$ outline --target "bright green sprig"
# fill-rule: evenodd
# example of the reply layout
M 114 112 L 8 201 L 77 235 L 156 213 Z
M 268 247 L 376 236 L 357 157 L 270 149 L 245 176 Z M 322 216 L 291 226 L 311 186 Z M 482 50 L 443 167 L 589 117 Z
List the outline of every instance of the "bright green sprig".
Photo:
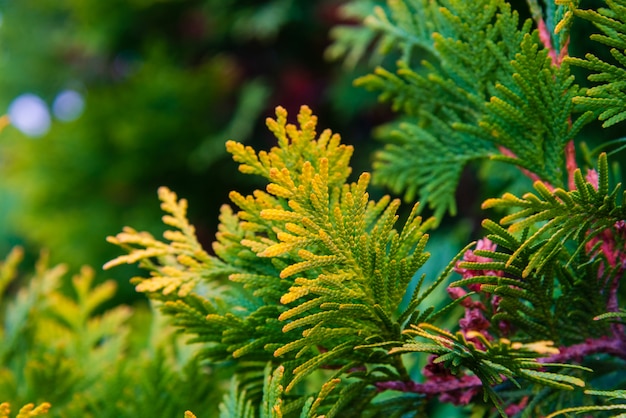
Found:
M 608 9 L 590 10 L 576 10 L 576 15 L 593 23 L 603 33 L 590 35 L 592 40 L 610 47 L 610 52 L 616 62 L 612 63 L 607 62 L 591 53 L 585 54 L 585 59 L 577 58 L 569 58 L 568 61 L 575 65 L 589 69 L 592 73 L 588 77 L 590 81 L 597 83 L 594 87 L 587 89 L 586 94 L 575 98 L 574 102 L 583 109 L 593 111 L 603 123 L 603 127 L 608 127 L 624 121 L 626 117 L 626 0 L 607 0 Z
M 585 393 L 587 395 L 603 397 L 611 401 L 619 401 L 621 402 L 611 403 L 607 405 L 594 405 L 575 407 L 566 408 L 553 412 L 545 418 L 553 418 L 561 415 L 573 413 L 577 415 L 579 414 L 606 411 L 623 411 L 616 415 L 612 415 L 612 418 L 623 418 L 626 414 L 626 391 L 622 390 L 607 391 L 593 390 L 586 390 Z
M 530 20 L 520 27 L 518 16 L 505 1 L 484 1 L 473 2 L 448 1 L 442 2 L 429 2 L 424 12 L 411 15 L 421 29 L 431 31 L 424 46 L 429 52 L 419 66 L 409 60 L 400 60 L 397 75 L 383 68 L 377 68 L 375 73 L 358 79 L 355 84 L 380 92 L 380 100 L 391 102 L 394 109 L 410 116 L 409 120 L 396 128 L 384 130 L 389 145 L 378 154 L 375 164 L 375 180 L 390 187 L 396 193 L 404 193 L 407 200 L 412 200 L 417 196 L 431 206 L 439 219 L 447 211 L 454 214 L 456 210 L 454 195 L 463 168 L 470 162 L 490 158 L 501 154 L 497 146 L 501 144 L 488 126 L 478 126 L 487 111 L 486 104 L 496 91 L 496 83 L 507 84 L 514 71 L 510 63 L 518 51 L 525 33 L 530 31 Z M 397 7 L 398 13 L 411 2 L 397 1 L 389 4 L 391 10 Z M 397 43 L 401 47 L 411 45 L 410 41 L 400 38 Z M 386 20 L 395 26 L 394 13 Z
M 465 126 L 467 130 L 506 149 L 504 154 L 492 158 L 513 163 L 526 169 L 553 185 L 563 185 L 565 178 L 563 171 L 566 144 L 575 137 L 583 126 L 590 121 L 591 111 L 572 122 L 573 106 L 572 99 L 577 96 L 579 89 L 576 85 L 567 65 L 554 66 L 546 49 L 540 49 L 537 33 L 525 35 L 520 46 L 520 51 L 511 62 L 512 76 L 510 80 L 503 80 L 496 83 L 494 94 L 485 108 L 485 112 L 479 123 L 480 128 Z
M 600 231 L 614 226 L 616 222 L 626 218 L 626 210 L 622 205 L 624 197 L 618 184 L 610 191 L 607 157 L 603 152 L 598 160 L 598 182 L 597 187 L 584 179 L 580 169 L 574 174 L 576 189 L 568 191 L 560 188 L 551 190 L 541 182 L 535 182 L 534 186 L 539 195 L 529 193 L 520 198 L 506 193 L 502 198 L 485 200 L 483 208 L 520 208 L 515 212 L 506 216 L 499 222 L 504 225 L 510 225 L 509 232 L 521 231 L 532 226 L 541 225 L 510 256 L 507 261 L 508 266 L 523 252 L 531 252 L 528 262 L 521 273 L 523 277 L 528 276 L 531 271 L 541 271 L 548 266 L 552 258 L 557 256 L 566 246 L 567 240 L 578 240 L 578 245 L 575 254 Z

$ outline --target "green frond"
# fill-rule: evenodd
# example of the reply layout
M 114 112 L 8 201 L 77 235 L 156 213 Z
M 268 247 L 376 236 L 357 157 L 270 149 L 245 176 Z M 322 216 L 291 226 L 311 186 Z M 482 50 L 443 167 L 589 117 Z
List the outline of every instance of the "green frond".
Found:
M 299 134 L 295 127 L 285 128 L 285 116 L 279 115 L 272 128 L 277 136 L 292 131 L 292 141 L 278 141 L 283 150 L 275 148 L 266 156 L 271 165 L 265 168 L 268 177 L 275 187 L 268 187 L 268 192 L 276 199 L 286 199 L 279 209 L 255 206 L 265 222 L 272 222 L 272 231 L 276 239 L 273 244 L 263 248 L 257 255 L 263 257 L 284 257 L 292 260 L 280 273 L 280 278 L 289 279 L 293 284 L 281 298 L 282 304 L 293 305 L 279 316 L 283 320 L 291 320 L 283 328 L 284 332 L 303 328 L 304 337 L 282 346 L 274 354 L 281 356 L 291 351 L 327 345 L 338 338 L 350 341 L 352 346 L 361 345 L 369 338 L 381 333 L 397 333 L 391 319 L 414 272 L 428 259 L 424 249 L 427 238 L 421 220 L 414 211 L 401 233 L 393 229 L 399 202 L 385 198 L 377 203 L 368 201 L 366 191 L 370 176 L 364 173 L 356 183 L 346 185 L 342 167 L 331 163 L 332 155 L 321 154 L 303 162 L 297 158 L 293 164 L 301 164 L 297 170 L 288 170 L 283 160 L 288 155 L 292 160 L 295 152 L 287 153 L 287 148 L 296 145 L 303 148 L 298 152 L 305 154 L 311 152 L 301 144 L 290 145 Z M 309 358 L 296 370 L 304 376 L 335 355 L 334 348 Z M 249 213 L 255 209 L 254 202 L 238 198 L 237 203 Z M 241 161 L 245 158 L 254 162 L 254 158 L 250 153 L 236 157 Z M 368 308 L 376 306 L 384 312 L 382 316 Z M 309 124 L 310 118 L 306 112 L 302 120 Z M 312 133 L 307 133 L 307 139 L 312 142 Z M 348 308 L 353 316 L 344 315 Z
M 279 363 L 285 367 L 283 377 L 274 381 L 284 385 L 288 400 L 281 408 L 301 411 L 308 416 L 329 410 L 327 398 L 339 383 L 337 377 L 370 362 L 389 366 L 396 361 L 387 356 L 387 346 L 379 346 L 381 342 L 392 341 L 391 346 L 402 344 L 402 330 L 411 312 L 397 312 L 409 283 L 429 256 L 425 249 L 432 220 L 422 221 L 416 204 L 402 228 L 396 228 L 400 202 L 386 196 L 376 201 L 370 200 L 367 192 L 370 176 L 364 172 L 355 183 L 347 183 L 352 148 L 341 144 L 338 135 L 325 131 L 317 136 L 316 119 L 304 106 L 298 116 L 298 126 L 288 124 L 285 110 L 278 107 L 276 119 L 268 119 L 268 127 L 278 138 L 278 145 L 267 152 L 258 152 L 230 141 L 227 146 L 243 172 L 263 176 L 269 183 L 265 191 L 258 190 L 247 196 L 234 192 L 229 195 L 237 211 L 227 206 L 222 207 L 213 256 L 209 256 L 199 245 L 192 227 L 186 219 L 187 203 L 166 189 L 160 191 L 165 223 L 172 228 L 164 234 L 165 241 L 130 229 L 109 240 L 130 252 L 107 264 L 109 268 L 120 263 L 138 262 L 151 271 L 151 278 L 133 280 L 152 298 L 164 302 L 160 309 L 172 318 L 174 325 L 192 337 L 189 342 L 202 344 L 197 357 L 215 362 L 230 360 Z M 221 406 L 224 413 L 248 414 L 252 390 L 247 382 L 239 380 L 249 395 L 241 395 L 236 386 Z M 302 388 L 311 375 L 325 368 L 336 370 L 316 397 L 306 403 Z M 368 381 L 367 374 L 355 373 L 352 379 Z M 370 397 L 361 397 L 365 409 Z M 329 416 L 340 411 L 332 408 Z M 424 309 L 431 316 L 434 309 Z
M 570 58 L 567 60 L 573 64 L 590 70 L 589 80 L 597 84 L 586 90 L 586 95 L 574 97 L 574 102 L 583 109 L 593 112 L 603 123 L 603 127 L 608 127 L 624 121 L 626 116 L 626 4 L 623 0 L 607 0 L 608 9 L 590 10 L 576 10 L 575 15 L 590 21 L 603 33 L 590 35 L 592 40 L 610 47 L 610 52 L 616 63 L 609 63 L 590 53 L 586 54 L 584 59 L 578 58 Z
M 626 403 L 623 402 L 626 400 L 626 391 L 622 390 L 605 391 L 597 390 L 585 390 L 585 394 L 595 396 L 606 398 L 609 402 L 617 400 L 622 402 L 610 403 L 607 405 L 594 405 L 575 407 L 565 408 L 554 412 L 546 416 L 546 418 L 552 418 L 557 416 L 571 413 L 578 414 L 598 412 L 603 411 L 626 411 Z M 623 412 L 617 415 L 613 415 L 612 418 L 623 418 L 626 412 Z
M 428 129 L 413 123 L 404 123 L 390 133 L 386 147 L 377 153 L 374 165 L 376 182 L 387 186 L 396 194 L 404 194 L 405 201 L 413 201 L 417 196 L 435 210 L 435 217 L 440 219 L 446 211 L 452 214 L 456 213 L 455 191 L 464 167 L 472 161 L 488 158 L 497 153 L 497 149 L 488 142 L 469 138 L 435 116 L 428 116 Z
M 235 377 L 231 381 L 229 392 L 225 394 L 223 399 L 219 406 L 219 411 L 220 413 L 219 418 L 255 418 L 255 409 L 251 400 L 247 398 L 247 394 L 245 389 L 241 388 Z
M 425 352 L 436 354 L 435 363 L 442 363 L 446 368 L 455 372 L 468 371 L 480 379 L 486 398 L 493 400 L 502 416 L 506 416 L 501 406 L 499 397 L 493 387 L 503 381 L 503 377 L 515 380 L 522 378 L 538 384 L 564 390 L 571 390 L 575 387 L 584 386 L 584 381 L 577 377 L 558 372 L 547 372 L 543 370 L 547 367 L 563 368 L 568 366 L 564 364 L 555 364 L 541 363 L 535 360 L 544 354 L 546 349 L 550 344 L 543 341 L 526 344 L 512 343 L 505 339 L 490 341 L 478 333 L 474 336 L 479 338 L 483 348 L 468 340 L 460 333 L 454 334 L 429 324 L 421 324 L 405 331 L 406 334 L 416 338 L 427 339 L 427 344 L 416 341 L 407 342 L 401 347 L 394 348 L 393 352 L 401 353 L 406 352 Z
M 517 13 L 505 1 L 484 1 L 469 2 L 445 1 L 439 8 L 432 2 L 419 6 L 409 1 L 392 2 L 391 8 L 421 7 L 422 12 L 410 14 L 413 29 L 418 33 L 429 32 L 420 46 L 429 52 L 419 67 L 408 59 L 399 61 L 397 74 L 381 68 L 355 82 L 368 89 L 380 91 L 380 100 L 391 102 L 394 109 L 408 115 L 409 119 L 397 128 L 385 129 L 383 136 L 388 145 L 376 156 L 374 180 L 411 200 L 418 196 L 432 207 L 439 219 L 446 211 L 455 214 L 454 192 L 463 169 L 469 162 L 493 158 L 517 164 L 553 181 L 560 176 L 558 163 L 562 162 L 563 144 L 574 136 L 588 118 L 581 119 L 570 128 L 567 123 L 572 109 L 571 98 L 576 92 L 566 68 L 560 70 L 562 80 L 555 84 L 552 78 L 555 74 L 548 60 L 538 60 L 545 70 L 536 74 L 529 60 L 515 64 L 516 55 L 523 46 L 524 35 L 530 31 L 530 20 L 520 27 Z M 534 107 L 540 104 L 554 106 L 554 115 L 538 121 L 542 114 Z M 534 137 L 534 144 L 505 137 L 512 132 Z M 531 95 L 538 82 L 549 97 L 538 98 Z M 397 28 L 403 18 L 390 14 L 385 21 Z M 500 157 L 499 145 L 516 155 L 514 159 Z M 558 137 L 559 144 L 544 138 L 542 134 L 549 131 Z M 505 125 L 516 120 L 521 129 L 505 130 Z M 398 45 L 410 44 L 409 40 L 399 40 Z M 518 92 L 520 85 L 525 89 L 525 93 Z
M 574 138 L 582 126 L 590 121 L 591 112 L 581 116 L 572 124 L 573 105 L 572 100 L 578 93 L 579 89 L 574 84 L 567 65 L 554 66 L 546 48 L 541 50 L 537 32 L 525 34 L 520 45 L 520 50 L 510 64 L 512 75 L 510 79 L 498 81 L 495 85 L 494 94 L 485 108 L 485 112 L 479 123 L 484 139 L 492 141 L 512 153 L 513 160 L 505 159 L 527 169 L 552 185 L 562 185 L 564 181 L 564 150 L 567 143 Z M 468 128 L 480 135 L 472 126 Z
M 499 199 L 489 199 L 483 203 L 483 208 L 523 208 L 502 218 L 501 224 L 509 224 L 509 233 L 526 229 L 534 225 L 541 225 L 525 242 L 518 246 L 507 262 L 508 266 L 523 252 L 534 249 L 522 274 L 527 277 L 533 270 L 541 272 L 552 258 L 558 256 L 566 247 L 566 242 L 579 239 L 578 248 L 588 242 L 580 237 L 589 230 L 598 231 L 613 227 L 616 222 L 624 218 L 625 211 L 620 204 L 622 199 L 618 195 L 619 186 L 609 192 L 608 181 L 608 166 L 605 153 L 598 159 L 598 189 L 583 179 L 579 169 L 576 173 L 577 190 L 566 191 L 562 189 L 549 190 L 540 182 L 536 182 L 534 186 L 540 196 L 529 193 L 520 198 L 507 194 Z
M 607 331 L 606 324 L 594 320 L 594 316 L 600 315 L 606 311 L 608 292 L 607 284 L 614 275 L 620 274 L 621 252 L 607 253 L 599 249 L 603 242 L 614 242 L 618 249 L 623 245 L 620 230 L 625 215 L 618 186 L 610 188 L 606 154 L 602 154 L 598 161 L 598 184 L 592 184 L 577 170 L 574 174 L 576 189 L 568 191 L 559 188 L 550 189 L 540 182 L 535 183 L 536 194 L 528 193 L 521 198 L 508 193 L 498 199 L 487 199 L 483 207 L 506 209 L 509 214 L 500 219 L 501 224 L 508 225 L 508 230 L 487 219 L 483 224 L 490 233 L 487 238 L 498 245 L 498 250 L 475 250 L 474 254 L 484 259 L 480 262 L 461 261 L 459 268 L 478 273 L 451 284 L 455 287 L 480 284 L 480 291 L 495 295 L 499 298 L 497 310 L 490 317 L 491 322 L 503 321 L 513 326 L 517 333 L 532 339 L 548 339 L 564 345 L 581 342 L 581 335 L 604 335 Z

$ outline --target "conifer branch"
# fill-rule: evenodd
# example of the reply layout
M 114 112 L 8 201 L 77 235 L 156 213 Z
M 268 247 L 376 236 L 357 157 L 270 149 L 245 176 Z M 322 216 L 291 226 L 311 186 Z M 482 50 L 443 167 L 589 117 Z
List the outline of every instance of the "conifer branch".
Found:
M 361 175 L 356 183 L 347 183 L 351 148 L 340 144 L 339 136 L 327 130 L 318 136 L 316 132 L 316 117 L 304 106 L 298 116 L 299 126 L 288 124 L 285 109 L 277 108 L 277 119 L 268 119 L 268 126 L 278 138 L 278 146 L 267 152 L 258 152 L 231 141 L 226 145 L 243 172 L 262 176 L 269 181 L 266 192 L 258 191 L 247 197 L 233 192 L 230 197 L 239 208 L 237 213 L 223 206 L 213 257 L 202 250 L 185 216 L 186 203 L 164 188 L 160 191 L 166 223 L 179 230 L 165 232 L 170 244 L 131 230 L 109 240 L 131 251 L 106 266 L 138 261 L 152 270 L 152 277 L 140 283 L 157 283 L 149 288 L 149 297 L 166 301 L 161 310 L 172 316 L 175 324 L 194 337 L 191 341 L 205 344 L 199 356 L 216 362 L 232 358 L 284 364 L 284 394 L 289 397 L 301 396 L 297 387 L 314 372 L 323 369 L 337 370 L 336 376 L 347 375 L 368 382 L 373 378 L 364 373 L 368 364 L 385 366 L 396 375 L 408 376 L 398 356 L 388 356 L 388 347 L 402 345 L 402 329 L 410 323 L 421 301 L 434 288 L 416 289 L 409 310 L 397 312 L 412 277 L 428 258 L 425 248 L 428 237 L 425 233 L 433 221 L 422 222 L 416 205 L 401 229 L 395 229 L 399 201 L 386 198 L 371 202 L 366 191 L 369 181 L 368 173 Z M 342 386 L 339 405 L 347 405 L 351 399 L 367 407 L 370 398 L 333 378 L 310 404 L 309 414 L 313 414 L 333 387 Z M 224 403 L 226 410 L 248 414 L 247 403 L 257 392 L 246 386 L 246 395 L 235 387 Z M 183 288 L 183 284 L 161 285 L 172 276 L 172 269 L 180 276 L 193 281 L 193 287 Z M 418 315 L 423 320 L 436 317 L 437 313 L 432 307 Z M 232 286 L 225 286 L 221 279 L 228 274 Z
M 542 400 L 560 399 L 557 408 L 576 405 L 573 389 L 586 386 L 588 360 L 601 352 L 612 362 L 626 359 L 621 282 L 626 270 L 626 198 L 619 185 L 610 186 L 607 154 L 600 154 L 597 168 L 584 175 L 577 165 L 574 140 L 595 114 L 608 126 L 624 119 L 621 99 L 625 0 L 607 0 L 608 10 L 580 11 L 578 1 L 528 2 L 538 30 L 531 30 L 531 20 L 523 23 L 505 0 L 455 1 L 393 0 L 385 8 L 363 3 L 357 13 L 360 18 L 371 12 L 367 31 L 346 33 L 335 54 L 353 54 L 352 63 L 361 58 L 376 33 L 383 56 L 395 47 L 401 56 L 396 73 L 380 68 L 356 83 L 374 90 L 407 118 L 385 131 L 391 141 L 377 156 L 374 179 L 413 201 L 416 196 L 435 210 L 435 219 L 456 211 L 454 192 L 465 165 L 488 159 L 514 164 L 534 180 L 534 192 L 486 200 L 482 208 L 504 210 L 500 223 L 484 220 L 487 237 L 461 251 L 438 278 L 414 277 L 427 260 L 427 231 L 437 221 L 421 219 L 418 204 L 399 227 L 400 201 L 387 196 L 370 201 L 368 172 L 349 182 L 351 149 L 329 130 L 317 134 L 317 120 L 308 107 L 303 107 L 292 125 L 282 107 L 266 123 L 278 141 L 270 151 L 258 151 L 230 140 L 226 145 L 242 173 L 263 177 L 268 186 L 247 196 L 232 191 L 233 208 L 223 206 L 213 257 L 201 248 L 186 217 L 186 202 L 163 188 L 160 194 L 169 227 L 162 241 L 130 229 L 110 240 L 130 252 L 106 265 L 139 262 L 152 272 L 149 278 L 135 279 L 139 290 L 164 303 L 162 310 L 173 317 L 175 324 L 204 345 L 200 357 L 216 362 L 250 361 L 248 369 L 239 371 L 222 404 L 222 416 L 261 417 L 302 416 L 371 416 L 391 410 L 389 404 L 377 399 L 381 391 L 400 391 L 394 411 L 418 413 L 432 396 L 457 404 L 473 403 L 481 392 L 502 417 L 523 410 L 544 411 Z M 617 65 L 587 55 L 586 60 L 566 58 L 574 15 L 593 21 L 605 34 L 592 39 L 610 46 Z M 438 309 L 424 305 L 425 298 L 441 286 L 454 271 L 463 277 L 447 289 L 453 301 Z M 599 85 L 587 91 L 576 85 L 569 64 L 588 67 Z M 422 381 L 413 381 L 404 360 L 417 355 L 429 355 Z M 438 326 L 435 322 L 457 311 L 462 315 L 452 332 Z M 413 295 L 405 295 L 413 280 L 417 281 Z M 310 382 L 320 383 L 313 393 L 306 389 Z M 575 407 L 566 411 L 594 411 Z
M 560 64 L 567 51 L 567 36 L 554 36 L 558 45 L 553 46 L 545 21 L 540 19 L 540 31 L 530 34 L 529 20 L 520 29 L 517 14 L 503 1 L 485 1 L 469 3 L 446 3 L 430 19 L 433 51 L 420 68 L 412 68 L 406 60 L 400 60 L 397 75 L 379 67 L 374 74 L 358 79 L 356 83 L 381 92 L 381 100 L 390 101 L 394 109 L 409 115 L 412 120 L 386 132 L 389 144 L 378 156 L 375 166 L 375 180 L 389 186 L 397 193 L 404 192 L 408 201 L 418 195 L 432 207 L 439 219 L 446 211 L 455 214 L 454 193 L 463 167 L 472 161 L 493 159 L 517 165 L 531 177 L 559 187 L 564 181 L 563 162 L 566 155 L 566 147 L 593 115 L 585 112 L 572 123 L 573 107 L 572 98 L 579 96 L 579 88 L 574 84 L 567 65 Z M 562 5 L 548 11 L 550 23 L 565 13 Z M 405 2 L 389 4 L 392 10 Z M 547 49 L 541 48 L 542 40 Z
M 196 238 L 195 229 L 186 219 L 187 201 L 183 199 L 178 200 L 176 194 L 163 186 L 159 191 L 159 196 L 162 202 L 161 207 L 166 213 L 163 217 L 163 223 L 176 229 L 164 231 L 163 236 L 169 243 L 158 241 L 145 231 L 141 233 L 126 227 L 123 232 L 114 237 L 109 237 L 107 240 L 126 249 L 129 253 L 110 261 L 102 267 L 106 269 L 122 264 L 132 264 L 138 262 L 144 267 L 152 271 L 154 275 L 148 279 L 138 277 L 131 280 L 137 285 L 137 291 L 154 293 L 159 292 L 164 296 L 175 293 L 179 296 L 185 296 L 191 292 L 202 276 L 208 265 L 215 265 L 218 269 L 219 261 L 209 256 L 203 249 Z
M 591 53 L 586 54 L 584 59 L 578 58 L 568 58 L 570 63 L 590 70 L 589 80 L 598 84 L 586 90 L 586 94 L 575 98 L 574 102 L 581 108 L 593 112 L 603 123 L 603 127 L 608 127 L 626 120 L 626 40 L 626 2 L 622 0 L 607 0 L 608 9 L 590 10 L 575 10 L 576 16 L 590 21 L 603 33 L 590 35 L 592 40 L 610 47 L 610 53 L 617 63 L 609 63 Z

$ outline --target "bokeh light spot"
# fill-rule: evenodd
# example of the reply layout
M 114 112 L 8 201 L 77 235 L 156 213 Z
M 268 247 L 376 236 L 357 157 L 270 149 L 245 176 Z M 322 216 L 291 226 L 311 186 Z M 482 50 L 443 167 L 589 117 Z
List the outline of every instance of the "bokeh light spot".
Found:
M 53 113 L 56 118 L 62 121 L 67 122 L 73 121 L 80 117 L 83 112 L 85 105 L 84 97 L 79 93 L 73 90 L 64 90 L 58 94 L 53 103 L 52 108 Z
M 30 93 L 26 93 L 15 98 L 9 107 L 8 112 L 12 125 L 29 137 L 37 138 L 46 134 L 50 128 L 51 120 L 49 111 L 45 102 L 39 97 Z

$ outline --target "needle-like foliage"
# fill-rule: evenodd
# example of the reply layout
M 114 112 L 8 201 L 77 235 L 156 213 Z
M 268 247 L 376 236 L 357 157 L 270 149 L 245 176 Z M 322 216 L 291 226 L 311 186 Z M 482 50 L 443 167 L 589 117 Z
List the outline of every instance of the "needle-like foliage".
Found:
M 505 0 L 370 0 L 350 0 L 344 10 L 368 25 L 337 29 L 331 55 L 346 56 L 346 64 L 355 65 L 375 45 L 377 58 L 400 57 L 395 73 L 381 67 L 355 83 L 378 92 L 403 117 L 385 130 L 389 144 L 376 156 L 374 178 L 412 201 L 418 199 L 433 209 L 435 217 L 423 220 L 417 201 L 404 211 L 400 201 L 389 196 L 370 198 L 370 173 L 353 176 L 350 161 L 354 149 L 329 130 L 318 132 L 314 113 L 304 105 L 292 124 L 282 106 L 266 122 L 277 144 L 266 152 L 230 140 L 225 145 L 242 173 L 258 177 L 266 185 L 248 195 L 233 191 L 220 213 L 218 231 L 210 249 L 204 248 L 187 216 L 188 203 L 164 186 L 158 190 L 166 230 L 161 238 L 128 227 L 108 241 L 127 251 L 104 267 L 138 263 L 148 273 L 130 280 L 158 311 L 103 306 L 113 296 L 114 282 L 96 283 L 93 269 L 86 268 L 65 284 L 63 266 L 49 268 L 43 257 L 27 285 L 16 284 L 21 251 L 15 250 L 0 267 L 0 395 L 13 405 L 24 405 L 17 416 L 181 416 L 195 418 L 195 413 L 228 418 L 430 417 L 445 402 L 465 407 L 455 410 L 472 418 L 557 416 L 571 413 L 626 414 L 626 310 L 623 304 L 626 269 L 626 195 L 619 182 L 619 171 L 605 152 L 582 168 L 575 154 L 588 122 L 597 117 L 606 128 L 626 120 L 626 1 L 606 0 L 607 7 L 581 11 L 579 0 L 526 1 L 531 19 L 521 22 L 517 11 Z M 524 191 L 487 199 L 481 207 L 500 219 L 482 221 L 486 236 L 460 250 L 437 275 L 424 267 L 432 252 L 445 251 L 428 243 L 430 230 L 448 213 L 456 212 L 455 189 L 467 164 L 486 159 L 513 164 L 534 183 Z M 592 22 L 601 33 L 592 36 L 595 46 L 608 47 L 607 54 L 589 52 L 584 58 L 569 58 L 569 41 L 581 19 Z M 589 69 L 592 88 L 582 87 L 570 65 Z M 187 339 L 185 348 L 163 323 L 167 317 Z M 9 403 L 1 403 L 0 418 L 10 415 Z M 622 143 L 623 137 L 598 147 Z M 453 273 L 461 277 L 447 284 Z
M 415 318 L 419 304 L 434 288 L 416 289 L 406 310 L 398 309 L 416 272 L 429 257 L 425 250 L 429 222 L 423 223 L 415 207 L 400 230 L 395 229 L 399 201 L 384 197 L 377 201 L 368 200 L 369 173 L 362 174 L 357 182 L 349 183 L 351 147 L 340 144 L 339 136 L 327 130 L 316 136 L 316 118 L 304 106 L 298 116 L 299 126 L 288 124 L 286 111 L 278 107 L 277 118 L 268 120 L 268 127 L 278 138 L 278 145 L 267 153 L 230 141 L 227 146 L 243 173 L 261 175 L 269 181 L 265 192 L 258 190 L 248 197 L 232 192 L 231 199 L 240 209 L 237 213 L 224 205 L 213 257 L 201 249 L 185 216 L 186 203 L 164 188 L 160 190 L 165 223 L 177 229 L 163 233 L 169 243 L 158 241 L 150 235 L 128 229 L 109 240 L 128 249 L 130 253 L 108 263 L 106 267 L 139 261 L 152 272 L 151 277 L 134 279 L 137 289 L 165 302 L 163 308 L 185 332 L 196 335 L 193 341 L 206 343 L 201 355 L 213 361 L 233 358 L 284 364 L 285 394 L 298 393 L 299 383 L 321 369 L 337 370 L 330 375 L 363 374 L 366 363 L 385 365 L 406 378 L 404 367 L 398 368 L 396 359 L 387 355 L 385 346 L 402 343 L 402 329 Z M 353 388 L 363 386 L 354 379 L 342 392 L 343 404 L 363 394 Z M 246 408 L 238 394 L 228 398 L 225 408 Z M 328 389 L 307 407 L 310 415 L 321 405 Z M 431 308 L 418 317 L 425 321 L 434 314 Z M 232 285 L 228 286 L 222 280 L 226 273 Z M 340 380 L 329 379 L 334 388 Z
M 369 22 L 386 36 L 395 38 L 395 44 L 404 51 L 413 51 L 413 56 L 403 52 L 397 75 L 383 68 L 378 68 L 375 72 L 356 81 L 367 88 L 381 91 L 380 99 L 392 102 L 393 108 L 412 117 L 390 133 L 390 144 L 377 157 L 375 177 L 396 192 L 404 191 L 406 200 L 412 200 L 417 196 L 434 208 L 439 218 L 446 211 L 456 213 L 454 193 L 463 169 L 470 161 L 486 158 L 498 154 L 498 141 L 490 135 L 477 135 L 470 129 L 458 130 L 457 125 L 477 127 L 486 112 L 486 103 L 495 90 L 496 83 L 506 80 L 512 75 L 511 61 L 514 57 L 525 34 L 529 31 L 530 22 L 526 22 L 520 29 L 518 15 L 503 1 L 482 1 L 470 2 L 454 1 L 436 2 L 424 0 L 390 2 L 388 15 L 380 8 Z M 413 36 L 399 36 L 397 28 L 401 28 Z
M 626 196 L 610 177 L 608 155 L 600 154 L 597 165 L 583 172 L 576 159 L 576 142 L 594 115 L 609 125 L 622 121 L 620 94 L 626 80 L 620 66 L 603 63 L 603 73 L 591 77 L 602 86 L 584 90 L 570 71 L 571 63 L 599 72 L 599 60 L 567 58 L 570 35 L 579 16 L 594 22 L 605 34 L 593 38 L 613 48 L 612 56 L 622 65 L 623 24 L 626 11 L 621 1 L 607 1 L 607 10 L 580 11 L 578 1 L 527 2 L 532 19 L 521 23 L 517 12 L 505 0 L 389 0 L 385 8 L 372 1 L 351 1 L 348 10 L 364 18 L 370 29 L 342 30 L 332 54 L 347 55 L 352 64 L 363 56 L 375 32 L 379 54 L 399 50 L 398 72 L 380 68 L 356 83 L 378 91 L 404 118 L 389 131 L 392 142 L 375 159 L 375 178 L 411 200 L 418 198 L 434 209 L 435 218 L 422 220 L 418 203 L 401 219 L 400 201 L 387 196 L 370 200 L 368 172 L 351 179 L 351 149 L 329 130 L 317 133 L 317 118 L 303 105 L 293 125 L 282 107 L 266 122 L 278 145 L 263 152 L 230 140 L 226 146 L 242 173 L 261 177 L 267 186 L 248 195 L 230 193 L 231 206 L 223 206 L 212 254 L 202 248 L 186 216 L 187 202 L 165 188 L 158 190 L 168 229 L 161 240 L 129 228 L 108 240 L 128 251 L 105 266 L 139 262 L 151 275 L 133 279 L 137 289 L 158 301 L 177 327 L 200 345 L 199 359 L 217 367 L 231 368 L 235 375 L 219 409 L 222 417 L 399 417 L 427 415 L 434 400 L 469 406 L 472 416 L 544 416 L 556 410 L 576 412 L 621 410 L 623 403 L 590 407 L 590 394 L 619 394 L 626 381 L 616 372 L 626 368 L 622 278 L 626 272 Z M 487 237 L 465 247 L 436 278 L 418 274 L 428 259 L 427 232 L 447 213 L 456 211 L 455 190 L 466 164 L 487 159 L 510 163 L 534 181 L 534 191 L 488 199 L 482 207 L 502 214 L 499 222 L 484 220 Z M 452 301 L 432 304 L 430 300 L 454 271 L 462 277 L 447 288 Z
M 610 47 L 610 53 L 615 62 L 608 62 L 592 53 L 586 53 L 585 59 L 575 58 L 568 59 L 571 63 L 588 69 L 592 72 L 588 77 L 590 81 L 597 83 L 594 87 L 587 89 L 586 95 L 575 98 L 574 102 L 583 108 L 594 111 L 603 122 L 605 128 L 626 120 L 626 0 L 609 0 L 605 3 L 610 7 L 597 10 L 575 10 L 576 15 L 593 23 L 602 33 L 592 35 L 590 39 Z
M 370 416 L 384 410 L 385 402 L 377 400 L 377 392 L 392 390 L 429 394 L 433 389 L 426 382 L 424 387 L 414 386 L 402 357 L 408 353 L 430 353 L 437 356 L 436 363 L 470 379 L 474 389 L 484 393 L 504 415 L 504 408 L 494 386 L 520 378 L 534 385 L 565 389 L 583 385 L 582 380 L 561 371 L 547 372 L 542 369 L 551 365 L 537 358 L 559 351 L 543 339 L 561 342 L 556 336 L 529 332 L 514 343 L 504 339 L 497 343 L 475 331 L 455 336 L 434 326 L 434 321 L 470 301 L 462 296 L 440 310 L 424 305 L 425 299 L 450 275 L 462 253 L 426 288 L 422 276 L 411 294 L 407 293 L 415 273 L 427 260 L 425 231 L 433 221 L 422 222 L 415 206 L 400 229 L 395 229 L 399 201 L 384 197 L 377 201 L 368 200 L 369 174 L 362 174 L 356 182 L 349 182 L 351 148 L 341 144 L 339 136 L 327 130 L 317 135 L 315 118 L 306 106 L 298 114 L 298 125 L 288 124 L 285 109 L 277 108 L 276 119 L 268 119 L 268 126 L 278 139 L 278 145 L 265 153 L 231 141 L 226 146 L 243 173 L 259 175 L 269 181 L 265 191 L 258 190 L 247 197 L 233 191 L 230 198 L 239 209 L 237 213 L 224 206 L 213 257 L 200 248 L 185 215 L 186 202 L 164 188 L 160 190 L 165 223 L 177 229 L 163 233 L 169 244 L 129 229 L 109 239 L 130 251 L 107 265 L 139 261 L 153 272 L 151 277 L 134 279 L 138 289 L 163 302 L 163 309 L 183 331 L 195 336 L 192 341 L 204 344 L 200 355 L 213 362 L 237 360 L 241 365 L 220 410 L 223 416 L 315 416 Z M 417 396 L 398 397 L 397 413 L 420 409 L 426 398 Z M 460 263 L 461 268 L 515 270 L 508 262 Z M 314 381 L 320 385 L 316 396 L 306 390 Z M 489 276 L 480 276 L 467 283 L 489 282 Z M 507 293 L 502 292 L 502 307 L 508 303 Z M 503 287 L 513 291 L 513 278 Z M 606 186 L 603 182 L 599 189 L 604 194 Z

